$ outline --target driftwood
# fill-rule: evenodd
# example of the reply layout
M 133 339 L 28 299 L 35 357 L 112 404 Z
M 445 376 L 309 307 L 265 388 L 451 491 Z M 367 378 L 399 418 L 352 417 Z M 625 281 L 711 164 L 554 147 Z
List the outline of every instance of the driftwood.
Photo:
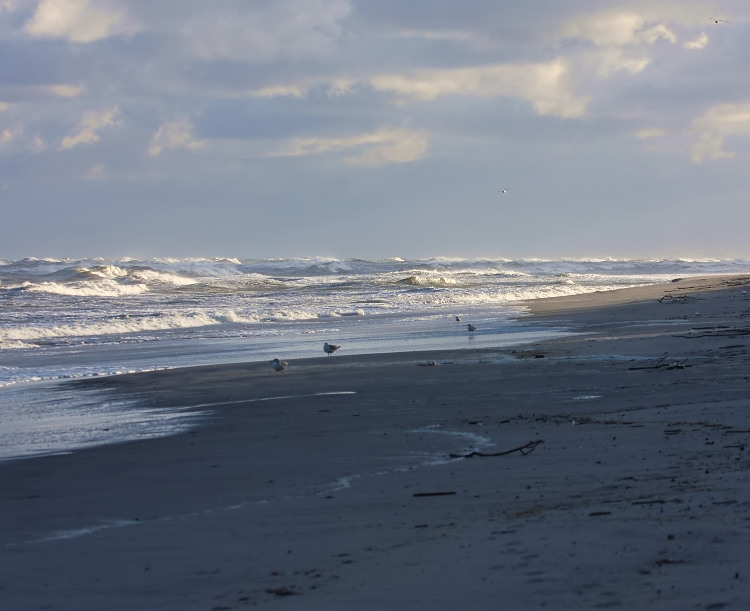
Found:
M 282 587 L 272 588 L 266 590 L 267 593 L 277 595 L 275 596 L 281 597 L 290 596 L 299 594 L 300 593 L 290 588 Z
M 668 369 L 683 369 L 690 366 L 686 364 L 686 361 L 678 361 L 666 362 L 666 357 L 661 357 L 654 365 L 629 367 L 629 370 L 656 369 L 664 367 Z
M 435 492 L 418 492 L 413 494 L 414 497 L 422 497 L 441 496 L 454 495 L 457 493 L 454 491 L 437 491 Z
M 692 297 L 688 295 L 678 295 L 676 296 L 671 294 L 667 294 L 657 300 L 660 303 L 682 303 L 690 301 Z
M 664 499 L 654 499 L 652 500 L 646 500 L 634 501 L 630 504 L 635 505 L 651 505 L 656 504 L 677 503 L 682 503 L 683 501 L 679 499 L 666 500 Z
M 711 328 L 710 326 L 706 328 L 700 328 L 695 330 L 707 331 L 703 333 L 684 335 L 674 335 L 673 337 L 687 338 L 691 339 L 695 338 L 710 337 L 722 337 L 735 338 L 744 335 L 750 334 L 750 328 L 740 328 L 718 327 Z
M 484 457 L 494 457 L 507 455 L 512 453 L 519 452 L 523 455 L 526 455 L 532 452 L 536 447 L 544 442 L 544 440 L 535 440 L 513 449 L 494 453 L 486 453 L 475 451 L 473 451 L 467 454 L 450 454 L 450 458 L 461 458 Z

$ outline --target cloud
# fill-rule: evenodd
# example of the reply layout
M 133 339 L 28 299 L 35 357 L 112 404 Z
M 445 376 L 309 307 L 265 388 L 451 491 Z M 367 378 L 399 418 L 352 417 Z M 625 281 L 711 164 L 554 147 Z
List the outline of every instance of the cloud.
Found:
M 299 85 L 280 85 L 276 86 L 271 86 L 249 92 L 249 95 L 253 97 L 290 97 L 303 98 L 307 91 L 307 88 Z
M 592 64 L 599 76 L 605 77 L 616 71 L 625 70 L 633 74 L 641 73 L 651 62 L 651 58 L 641 53 L 625 52 L 622 48 L 612 47 L 598 50 L 592 55 L 588 56 L 584 63 Z
M 566 118 L 579 117 L 585 114 L 588 98 L 576 96 L 571 90 L 568 61 L 560 58 L 546 63 L 530 63 L 508 64 L 440 70 L 427 70 L 418 72 L 386 74 L 371 78 L 370 83 L 376 90 L 387 91 L 403 98 L 425 101 L 431 101 L 443 96 L 454 95 L 484 97 L 515 97 L 528 100 L 540 115 L 554 115 Z
M 117 7 L 111 0 L 42 0 L 33 15 L 25 24 L 25 31 L 33 36 L 68 39 L 73 42 L 88 43 L 117 34 L 132 33 L 138 29 L 134 24 L 128 23 L 121 7 Z
M 610 10 L 590 15 L 580 16 L 564 23 L 560 29 L 560 34 L 563 38 L 587 40 L 600 47 L 635 45 L 644 43 L 653 44 L 662 38 L 673 44 L 677 43 L 677 36 L 663 24 L 658 24 L 648 29 L 644 29 L 647 21 L 645 17 L 638 13 L 630 11 Z
M 639 139 L 644 139 L 659 138 L 664 136 L 668 133 L 664 130 L 659 128 L 645 128 L 635 132 L 635 136 Z
M 642 41 L 651 44 L 656 43 L 659 39 L 664 39 L 672 44 L 676 44 L 677 40 L 677 36 L 663 24 L 659 24 L 650 29 L 639 32 L 637 37 Z
M 635 11 L 617 9 L 603 11 L 590 15 L 584 15 L 564 22 L 559 29 L 559 36 L 563 39 L 576 39 L 592 43 L 596 48 L 580 54 L 577 58 L 583 65 L 593 69 L 600 77 L 606 77 L 617 71 L 625 70 L 633 74 L 641 73 L 651 62 L 652 58 L 646 46 L 653 45 L 662 39 L 674 45 L 678 39 L 676 34 L 661 22 L 648 28 L 648 23 L 660 19 L 657 14 L 645 16 Z
M 359 151 L 345 158 L 348 163 L 358 165 L 379 165 L 408 162 L 416 160 L 423 156 L 428 146 L 428 139 L 424 132 L 400 129 L 389 129 L 385 128 L 372 133 L 361 134 L 345 138 L 297 138 L 293 140 L 290 146 L 283 150 L 267 155 L 274 157 L 297 156 L 345 151 L 355 149 Z
M 618 46 L 638 43 L 636 33 L 644 26 L 644 19 L 635 12 L 614 12 L 608 11 L 592 15 L 577 17 L 564 23 L 560 30 L 562 37 L 588 40 L 598 46 Z
M 149 145 L 148 152 L 152 155 L 158 155 L 168 149 L 184 148 L 185 149 L 195 149 L 203 147 L 205 144 L 203 141 L 195 140 L 192 135 L 193 127 L 190 122 L 183 120 L 179 120 L 163 124 L 157 131 L 152 138 Z
M 704 115 L 693 120 L 691 129 L 688 134 L 698 134 L 698 140 L 694 145 L 692 151 L 692 157 L 695 162 L 700 162 L 707 158 L 712 159 L 730 158 L 734 156 L 734 152 L 722 150 L 726 137 L 741 135 L 750 135 L 750 104 L 724 104 L 710 108 Z
M 35 154 L 46 150 L 47 144 L 40 135 L 35 134 L 30 140 L 24 136 L 23 130 L 19 125 L 3 129 L 0 133 L 0 150 L 5 149 L 10 149 L 15 151 L 26 150 Z
M 393 94 L 401 105 L 411 101 L 433 101 L 444 96 L 490 97 L 510 97 L 528 100 L 539 115 L 552 115 L 568 118 L 579 117 L 585 114 L 589 98 L 576 95 L 572 90 L 569 64 L 567 60 L 560 58 L 547 62 L 492 65 L 475 67 L 423 70 L 410 73 L 387 73 L 374 76 L 365 81 L 346 78 L 340 78 L 327 81 L 312 80 L 291 84 L 281 84 L 252 91 L 247 94 L 256 97 L 272 97 L 283 96 L 303 98 L 315 87 L 325 87 L 330 97 L 352 94 L 358 84 L 366 84 L 378 91 Z
M 702 32 L 700 36 L 694 40 L 685 42 L 683 46 L 686 49 L 697 49 L 697 50 L 705 48 L 708 45 L 709 39 L 705 32 Z
M 60 84 L 58 85 L 51 85 L 40 88 L 46 93 L 47 92 L 56 97 L 71 98 L 80 96 L 85 90 L 83 87 L 65 84 Z
M 0 134 L 0 149 L 9 147 L 16 140 L 18 136 L 18 129 L 5 128 Z
M 87 112 L 77 126 L 73 134 L 64 138 L 61 143 L 60 148 L 64 150 L 70 149 L 81 144 L 89 144 L 98 142 L 100 138 L 97 132 L 106 127 L 112 126 L 117 124 L 115 118 L 119 111 L 117 106 L 108 110 L 97 112 Z

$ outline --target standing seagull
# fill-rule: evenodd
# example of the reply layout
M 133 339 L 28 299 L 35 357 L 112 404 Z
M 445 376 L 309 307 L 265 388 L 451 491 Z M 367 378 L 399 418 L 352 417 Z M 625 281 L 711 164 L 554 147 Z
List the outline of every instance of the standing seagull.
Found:
M 271 361 L 272 365 L 272 366 L 276 371 L 277 373 L 280 372 L 284 371 L 287 366 L 288 366 L 288 362 L 284 361 L 280 361 L 277 357 Z
M 328 354 L 329 356 L 333 354 L 334 352 L 340 348 L 340 345 L 336 345 L 330 344 L 326 342 L 323 347 L 324 352 Z
M 476 327 L 470 323 L 466 325 L 469 332 L 474 332 L 476 329 Z

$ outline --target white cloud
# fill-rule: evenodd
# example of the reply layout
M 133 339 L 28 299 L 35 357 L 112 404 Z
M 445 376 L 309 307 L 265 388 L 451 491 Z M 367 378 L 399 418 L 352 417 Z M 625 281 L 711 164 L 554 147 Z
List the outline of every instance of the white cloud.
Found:
M 600 47 L 639 45 L 644 43 L 653 44 L 662 39 L 674 44 L 678 41 L 676 34 L 661 22 L 646 29 L 647 20 L 656 21 L 654 14 L 648 17 L 636 12 L 616 9 L 603 11 L 595 14 L 580 16 L 564 23 L 560 29 L 560 35 L 564 38 L 587 40 Z
M 599 76 L 605 77 L 616 71 L 625 70 L 633 74 L 641 73 L 651 62 L 651 58 L 644 54 L 631 51 L 627 52 L 621 48 L 615 47 L 611 47 L 596 50 L 597 51 L 582 58 L 583 63 L 592 65 Z
M 750 135 L 750 104 L 724 104 L 710 108 L 704 115 L 693 120 L 691 129 L 688 134 L 698 134 L 698 140 L 694 145 L 692 151 L 692 157 L 695 162 L 700 162 L 707 158 L 713 159 L 729 158 L 735 156 L 734 152 L 722 150 L 726 137 L 741 135 Z
M 64 84 L 52 85 L 42 87 L 43 91 L 47 92 L 56 97 L 71 98 L 77 97 L 82 94 L 85 90 L 83 87 Z
M 277 86 L 271 86 L 249 92 L 249 95 L 253 97 L 290 97 L 303 98 L 308 88 L 296 85 L 279 85 Z
M 101 129 L 118 124 L 115 119 L 119 111 L 117 107 L 103 111 L 86 113 L 75 129 L 72 135 L 65 137 L 61 143 L 60 148 L 64 150 L 70 149 L 81 144 L 89 144 L 98 142 L 100 138 L 98 133 Z
M 357 83 L 354 79 L 341 78 L 327 81 L 310 79 L 305 79 L 295 84 L 285 84 L 273 85 L 245 92 L 241 96 L 260 97 L 287 97 L 304 98 L 310 91 L 314 87 L 325 87 L 328 97 L 338 97 L 350 94 Z
M 637 33 L 644 26 L 645 20 L 639 14 L 632 12 L 621 12 L 605 11 L 594 15 L 580 16 L 563 24 L 560 31 L 563 38 L 577 38 L 591 41 L 598 46 L 619 46 L 639 43 Z
M 0 149 L 9 149 L 17 152 L 24 149 L 35 154 L 46 150 L 47 146 L 41 136 L 36 133 L 30 140 L 25 137 L 23 130 L 20 126 L 13 126 L 3 129 L 0 133 Z
M 0 134 L 0 148 L 7 148 L 17 139 L 18 135 L 18 129 L 5 128 Z
M 683 46 L 686 49 L 702 49 L 707 46 L 709 41 L 709 37 L 703 31 L 700 36 L 694 40 L 685 42 Z
M 659 138 L 664 136 L 668 133 L 664 130 L 659 128 L 645 128 L 635 132 L 635 136 L 639 139 L 644 139 Z
M 613 9 L 589 15 L 583 15 L 563 23 L 559 30 L 559 36 L 564 39 L 577 39 L 592 42 L 596 49 L 579 54 L 577 58 L 584 66 L 588 66 L 601 77 L 606 77 L 615 71 L 625 70 L 633 74 L 641 73 L 651 62 L 651 51 L 647 51 L 647 45 L 653 45 L 661 39 L 675 45 L 678 40 L 677 35 L 661 22 L 648 27 L 652 23 L 664 17 L 654 10 L 647 14 L 631 10 Z
M 194 128 L 190 122 L 183 120 L 166 123 L 160 127 L 151 139 L 148 150 L 151 155 L 158 155 L 168 149 L 182 148 L 189 149 L 197 149 L 204 146 L 205 142 L 194 139 L 192 132 Z
M 427 70 L 409 74 L 385 74 L 371 78 L 370 83 L 375 89 L 392 93 L 402 97 L 425 101 L 431 101 L 443 96 L 452 95 L 487 97 L 515 97 L 528 100 L 539 114 L 560 116 L 567 118 L 583 116 L 589 99 L 574 95 L 571 89 L 568 62 L 563 58 L 544 63 L 511 64 L 440 70 Z
M 672 44 L 677 44 L 677 37 L 672 31 L 662 24 L 660 24 L 638 33 L 638 38 L 646 43 L 653 44 L 663 38 Z
M 280 151 L 267 155 L 276 157 L 297 156 L 345 151 L 354 149 L 353 154 L 345 158 L 348 163 L 360 165 L 381 165 L 393 163 L 402 163 L 417 160 L 423 156 L 428 146 L 428 139 L 424 132 L 400 129 L 389 129 L 385 128 L 376 132 L 361 134 L 345 138 L 295 138 L 289 147 Z
M 138 29 L 134 24 L 128 22 L 121 6 L 117 6 L 112 0 L 41 0 L 34 14 L 25 25 L 26 31 L 33 36 L 57 38 L 64 38 L 74 42 L 87 43 L 108 37 L 115 34 L 132 33 Z
M 576 95 L 572 90 L 568 60 L 560 58 L 549 62 L 493 65 L 467 68 L 424 70 L 412 73 L 386 73 L 369 78 L 367 83 L 376 90 L 393 94 L 401 105 L 411 100 L 432 101 L 444 96 L 509 97 L 524 99 L 530 102 L 539 114 L 560 116 L 566 118 L 579 117 L 585 114 L 588 98 Z M 247 93 L 255 97 L 268 97 L 283 96 L 304 97 L 312 87 L 326 86 L 330 97 L 350 94 L 360 81 L 347 78 L 340 78 L 329 81 L 310 81 L 293 84 L 271 86 Z

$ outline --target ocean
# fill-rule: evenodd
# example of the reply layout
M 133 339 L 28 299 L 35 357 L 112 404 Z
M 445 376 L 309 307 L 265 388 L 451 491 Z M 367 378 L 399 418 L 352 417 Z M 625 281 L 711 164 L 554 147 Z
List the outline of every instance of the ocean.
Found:
M 44 259 L 0 260 L 0 460 L 72 451 L 81 447 L 173 433 L 193 425 L 200 414 L 177 410 L 168 413 L 116 398 L 70 390 L 64 382 L 76 378 L 197 365 L 325 356 L 323 342 L 342 345 L 336 355 L 514 345 L 566 333 L 565 329 L 538 328 L 521 320 L 523 300 L 661 283 L 678 277 L 750 272 L 750 260 L 557 260 L 455 259 L 451 258 L 362 260 L 311 257 L 290 259 Z M 468 322 L 477 327 L 476 333 L 466 331 Z

